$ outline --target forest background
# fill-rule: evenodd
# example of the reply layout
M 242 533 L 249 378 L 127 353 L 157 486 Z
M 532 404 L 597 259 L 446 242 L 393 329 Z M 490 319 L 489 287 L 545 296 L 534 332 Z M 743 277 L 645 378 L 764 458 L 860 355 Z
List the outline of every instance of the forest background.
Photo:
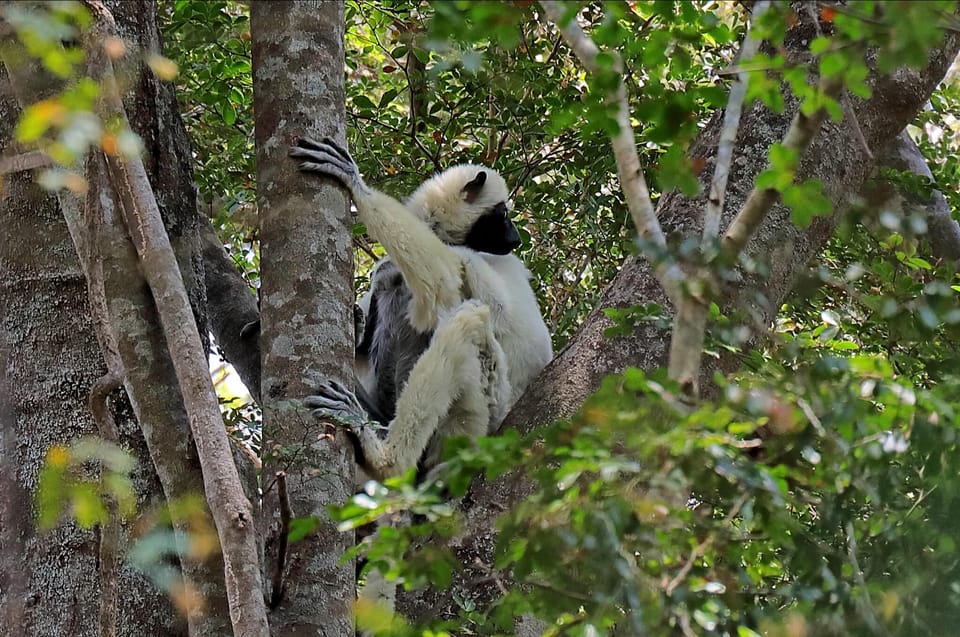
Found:
M 2 11 L 3 237 L 0 241 L 3 497 L 0 507 L 0 596 L 6 626 L 25 626 L 26 634 L 225 634 L 312 634 L 320 628 L 353 635 L 353 529 L 382 514 L 413 508 L 418 520 L 361 545 L 367 561 L 407 584 L 398 605 L 406 619 L 383 629 L 393 634 L 947 634 L 960 616 L 957 528 L 957 349 L 960 173 L 960 89 L 951 70 L 960 41 L 956 3 L 825 3 L 611 2 L 572 6 L 527 2 L 136 2 L 8 3 Z M 304 183 L 284 149 L 299 134 L 344 136 L 369 183 L 400 197 L 437 169 L 468 160 L 495 166 L 513 187 L 522 248 L 559 355 L 493 438 L 451 445 L 447 490 L 398 480 L 353 497 L 348 445 L 292 407 L 314 374 L 349 375 L 352 295 L 382 252 L 352 220 L 335 185 Z M 199 331 L 181 350 L 165 315 L 181 297 L 161 295 L 152 245 L 116 223 L 142 202 L 116 180 L 141 156 L 170 251 Z M 210 333 L 264 409 L 225 400 L 213 417 L 183 380 L 188 360 L 204 362 Z M 220 457 L 198 455 L 191 439 L 224 432 Z M 719 165 L 730 172 L 717 217 L 710 210 Z M 255 504 L 245 530 L 229 535 L 244 497 Z M 388 620 L 377 608 L 358 608 L 359 624 L 379 627 Z M 651 198 L 630 178 L 628 146 L 633 149 Z M 277 362 L 270 344 L 293 338 L 296 352 Z M 263 317 L 260 352 L 242 328 Z M 224 560 L 237 569 L 239 584 L 224 576 Z M 275 300 L 295 289 L 296 308 Z M 110 100 L 115 79 L 126 101 Z M 723 128 L 743 101 L 739 123 Z M 233 486 L 218 493 L 213 476 Z

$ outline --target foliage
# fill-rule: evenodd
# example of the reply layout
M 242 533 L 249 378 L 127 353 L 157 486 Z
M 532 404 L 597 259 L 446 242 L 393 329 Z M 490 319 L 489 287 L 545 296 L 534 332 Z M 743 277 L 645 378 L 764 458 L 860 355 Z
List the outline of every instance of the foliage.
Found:
M 445 542 L 462 528 L 456 501 L 478 472 L 490 479 L 516 468 L 533 494 L 498 520 L 498 546 L 485 575 L 503 595 L 488 609 L 461 598 L 461 617 L 424 627 L 401 622 L 387 628 L 377 608 L 361 608 L 361 620 L 396 634 L 505 634 L 522 613 L 546 619 L 548 634 L 850 635 L 855 634 L 925 635 L 951 632 L 960 615 L 956 493 L 960 493 L 957 441 L 959 281 L 953 265 L 930 258 L 924 219 L 864 201 L 854 210 L 783 308 L 766 340 L 742 351 L 738 320 L 712 309 L 709 347 L 738 351 L 743 364 L 737 374 L 716 378 L 720 397 L 690 405 L 659 372 L 627 371 L 609 378 L 574 418 L 523 438 L 515 431 L 473 442 L 452 441 L 442 485 L 403 479 L 373 484 L 334 512 L 346 531 L 385 515 L 412 515 L 412 523 L 386 527 L 360 544 L 354 553 L 409 588 L 448 586 L 459 564 Z M 350 144 L 369 182 L 401 196 L 437 168 L 468 160 L 494 164 L 515 187 L 525 262 L 529 263 L 558 346 L 566 341 L 636 243 L 607 143 L 613 122 L 604 95 L 613 75 L 587 76 L 531 2 L 347 2 L 347 91 Z M 727 79 L 747 16 L 734 2 L 589 3 L 578 16 L 597 44 L 622 56 L 642 156 L 655 197 L 671 189 L 694 192 L 699 168 L 685 152 L 709 115 L 725 105 Z M 252 195 L 253 165 L 249 25 L 242 2 L 163 0 L 166 49 L 181 69 L 177 86 L 195 145 L 201 197 L 252 285 L 259 268 Z M 788 59 L 781 45 L 798 16 L 780 2 L 756 21 L 756 34 L 770 42 L 757 57 L 735 62 L 752 71 L 747 98 L 781 110 L 788 89 L 809 113 L 823 105 L 838 119 L 842 107 L 818 90 L 808 63 L 823 77 L 839 77 L 855 96 L 869 96 L 865 50 L 878 46 L 877 64 L 884 71 L 922 62 L 954 4 L 853 2 L 823 8 L 809 37 L 810 60 Z M 939 90 L 913 130 L 934 171 L 934 185 L 901 175 L 883 174 L 916 191 L 939 187 L 956 211 L 960 194 L 960 89 L 955 81 Z M 38 489 L 41 520 L 54 522 L 69 505 L 82 524 L 102 522 L 102 490 L 80 476 L 82 462 L 99 454 L 53 448 Z M 797 155 L 776 144 L 758 185 L 778 190 L 799 226 L 830 210 L 819 183 L 794 183 Z M 663 307 L 653 305 L 605 310 L 615 324 L 607 335 L 626 334 L 645 321 L 667 328 Z M 47 105 L 23 118 L 21 135 L 54 138 L 75 126 Z M 156 566 L 177 540 L 166 524 L 136 545 L 132 559 Z M 97 93 L 80 79 L 55 103 L 80 117 Z M 40 37 L 28 43 L 53 71 L 72 65 Z M 358 257 L 366 264 L 380 253 L 357 228 Z M 249 415 L 238 409 L 231 417 L 244 433 Z M 315 527 L 301 518 L 291 540 Z
M 744 366 L 735 376 L 717 378 L 721 397 L 690 406 L 660 374 L 632 369 L 608 379 L 574 418 L 522 438 L 513 430 L 489 439 L 451 443 L 443 493 L 461 496 L 477 472 L 488 478 L 519 468 L 533 494 L 500 518 L 496 558 L 485 577 L 506 591 L 491 608 L 479 609 L 463 598 L 460 619 L 424 626 L 386 625 L 375 607 L 358 609 L 383 634 L 510 634 L 516 617 L 529 613 L 547 621 L 547 634 L 911 635 L 948 633 L 960 617 L 954 493 L 958 476 L 956 410 L 958 282 L 952 265 L 929 260 L 923 220 L 864 201 L 856 208 L 801 284 L 762 346 L 741 353 Z M 684 95 L 697 95 L 677 121 L 647 105 L 674 77 L 672 49 L 682 65 L 686 38 L 695 33 L 694 50 L 726 42 L 720 24 L 735 38 L 740 18 L 713 20 L 695 3 L 588 6 L 583 15 L 599 45 L 615 46 L 629 69 L 643 69 L 643 81 L 628 87 L 651 162 L 678 169 L 670 155 L 696 132 L 670 122 L 697 122 L 723 101 L 683 84 Z M 369 488 L 335 513 L 346 528 L 404 510 L 416 510 L 418 523 L 394 528 L 358 548 L 379 570 L 411 587 L 443 585 L 461 565 L 443 548 L 460 527 L 460 513 L 429 484 L 414 485 L 408 479 Z M 819 15 L 823 33 L 810 44 L 823 75 L 841 74 L 849 91 L 867 97 L 865 46 L 880 46 L 880 67 L 920 62 L 951 4 L 851 3 Z M 521 2 L 496 15 L 483 3 L 450 2 L 439 5 L 426 33 L 445 35 L 429 56 L 443 90 L 465 77 L 483 77 L 492 93 L 522 67 L 523 55 L 503 58 L 503 51 L 532 51 L 528 6 Z M 555 87 L 530 79 L 520 93 L 540 94 L 540 145 L 553 133 L 575 135 L 574 148 L 597 147 L 608 131 L 601 78 L 585 80 L 570 58 L 562 58 L 560 77 L 579 78 L 579 95 L 550 102 Z M 936 183 L 956 202 L 957 89 L 949 84 L 933 98 L 934 109 L 919 119 L 931 134 L 920 145 L 935 162 Z M 754 60 L 750 96 L 782 109 L 782 81 L 813 109 L 823 99 L 801 64 L 765 52 Z M 830 210 L 819 182 L 793 183 L 798 158 L 774 146 L 765 185 L 779 190 L 800 226 Z M 585 238 L 562 235 L 565 268 L 584 251 L 583 239 L 611 243 L 576 215 L 559 216 L 547 207 L 556 227 L 587 229 Z M 604 310 L 616 323 L 609 335 L 625 333 L 642 321 L 666 326 L 658 305 Z M 713 309 L 710 345 L 738 351 L 736 320 Z M 775 44 L 783 39 L 790 15 L 774 9 L 762 19 L 760 33 Z M 543 178 L 544 183 L 579 183 L 566 164 L 580 162 L 574 149 Z M 710 79 L 711 67 L 702 57 L 690 62 L 692 78 Z M 547 47 L 534 54 L 542 60 L 565 55 Z M 524 201 L 539 191 L 524 186 Z M 550 269 L 536 271 L 550 285 Z M 373 99 L 368 111 L 384 116 Z M 726 64 L 722 46 L 713 58 Z M 509 163 L 508 149 L 497 160 Z
M 231 249 L 235 262 L 254 286 L 259 276 L 259 256 L 255 241 L 256 233 L 255 200 L 255 158 L 253 138 L 253 106 L 250 33 L 248 9 L 244 3 L 224 0 L 205 2 L 163 0 L 160 4 L 160 17 L 166 51 L 178 64 L 177 92 L 186 126 L 193 142 L 195 161 L 194 169 L 202 207 Z
M 64 514 L 68 513 L 81 527 L 88 528 L 108 522 L 112 508 L 117 515 L 128 516 L 135 511 L 136 499 L 129 473 L 134 465 L 134 460 L 126 451 L 111 443 L 95 438 L 85 438 L 76 441 L 69 446 L 56 445 L 49 448 L 40 474 L 38 487 L 35 494 L 39 528 L 48 529 L 56 525 Z M 100 465 L 99 477 L 95 477 L 89 469 L 92 465 Z
M 166 502 L 161 506 L 143 511 L 135 523 L 135 540 L 128 548 L 125 556 L 128 562 L 147 575 L 158 588 L 168 594 L 178 610 L 185 616 L 192 612 L 201 611 L 205 602 L 203 595 L 176 565 L 182 555 L 192 562 L 201 563 L 219 551 L 220 545 L 216 530 L 201 494 L 190 496 Z
M 22 47 L 5 44 L 4 57 L 6 63 L 29 68 L 39 60 L 38 72 L 48 73 L 59 82 L 59 90 L 40 101 L 25 107 L 16 126 L 15 135 L 19 143 L 39 146 L 55 165 L 41 174 L 39 183 L 51 190 L 67 189 L 80 194 L 86 190 L 85 179 L 77 172 L 77 166 L 92 147 L 111 155 L 135 156 L 142 151 L 141 141 L 125 121 L 103 116 L 98 101 L 104 96 L 103 81 L 116 81 L 122 94 L 131 67 L 143 60 L 160 78 L 169 79 L 176 75 L 176 66 L 169 60 L 154 53 L 131 55 L 126 44 L 115 36 L 97 44 L 114 68 L 114 77 L 109 80 L 92 73 L 83 44 L 89 35 L 93 18 L 80 2 L 49 2 L 45 3 L 8 3 L 0 8 L 0 18 L 13 27 L 17 41 Z

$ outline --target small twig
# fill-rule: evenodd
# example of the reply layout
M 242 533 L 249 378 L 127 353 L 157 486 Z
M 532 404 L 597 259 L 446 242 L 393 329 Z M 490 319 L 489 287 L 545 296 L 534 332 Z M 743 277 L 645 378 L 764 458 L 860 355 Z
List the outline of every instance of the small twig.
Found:
M 108 408 L 107 401 L 108 395 L 114 390 L 120 387 L 122 382 L 119 373 L 111 371 L 94 382 L 90 390 L 88 405 L 98 429 L 100 437 L 112 443 L 118 443 L 119 437 L 115 422 Z
M 507 588 L 503 582 L 502 579 L 492 566 L 484 563 L 479 557 L 475 557 L 474 562 L 474 566 L 487 574 L 486 581 L 492 581 L 497 587 L 500 592 L 505 596 L 508 594 Z
M 99 569 L 100 593 L 99 618 L 99 637 L 115 637 L 117 633 L 117 608 L 119 596 L 118 573 L 118 563 L 120 532 L 120 519 L 117 504 L 113 498 L 105 496 L 106 520 L 100 527 L 99 550 Z M 118 442 L 118 434 L 115 420 L 110 412 L 107 400 L 110 393 L 121 386 L 120 374 L 109 372 L 92 385 L 89 396 L 88 405 L 101 437 L 105 440 L 114 443 Z M 106 489 L 103 466 L 101 467 L 100 480 L 101 491 L 105 493 Z
M 272 581 L 272 589 L 270 603 L 270 609 L 276 609 L 282 601 L 284 590 L 283 573 L 285 564 L 290 522 L 292 516 L 286 482 L 286 475 L 284 471 L 277 471 L 276 477 L 278 492 L 280 523 L 281 527 L 278 538 L 278 545 L 276 566 Z
M 694 562 L 704 555 L 706 551 L 712 544 L 714 540 L 714 536 L 710 536 L 696 546 L 692 551 L 687 561 L 665 587 L 665 591 L 667 595 L 671 595 L 675 589 L 689 573 L 693 566 Z M 748 498 L 748 494 L 743 494 L 736 502 L 722 522 L 721 526 L 728 525 L 739 512 Z
M 926 491 L 921 493 L 921 494 L 912 505 L 908 511 L 904 514 L 903 519 L 906 520 L 906 518 L 910 516 L 927 497 L 936 491 L 939 485 L 935 484 L 932 488 Z
M 772 188 L 759 188 L 755 185 L 742 208 L 727 230 L 722 240 L 721 252 L 727 262 L 733 262 L 756 231 L 770 209 L 779 197 L 779 192 Z M 807 148 L 827 116 L 826 108 L 821 108 L 808 117 L 798 110 L 782 142 L 782 146 L 796 152 L 799 157 Z M 836 98 L 843 87 L 842 79 L 836 76 L 828 78 L 821 78 L 819 90 L 829 98 Z
M 704 215 L 703 244 L 705 250 L 719 235 L 721 218 L 733 154 L 749 77 L 745 70 L 741 70 L 731 88 L 722 126 L 716 158 L 714 174 Z M 756 53 L 759 43 L 748 29 L 741 46 L 739 60 L 750 60 Z M 768 0 L 761 0 L 753 6 L 753 24 L 769 8 Z
M 850 103 L 850 101 L 845 94 L 840 100 L 844 118 L 847 121 L 852 125 L 853 131 L 868 161 L 873 162 L 874 156 L 866 140 L 855 112 Z
M 0 175 L 21 172 L 34 169 L 53 166 L 56 163 L 44 152 L 36 150 L 10 156 L 0 157 Z
M 853 569 L 854 579 L 862 590 L 862 596 L 858 604 L 863 618 L 875 634 L 885 635 L 889 634 L 877 618 L 863 574 L 857 555 L 857 545 L 852 522 L 848 521 L 844 527 L 847 538 L 848 558 Z
M 635 226 L 641 238 L 652 243 L 659 252 L 666 252 L 666 238 L 656 216 L 637 151 L 635 138 L 630 120 L 630 111 L 623 76 L 623 62 L 615 52 L 607 52 L 613 59 L 611 70 L 619 75 L 616 85 L 607 95 L 607 99 L 616 106 L 617 134 L 610 137 L 617 168 L 621 189 Z M 606 71 L 598 61 L 600 50 L 591 38 L 587 36 L 574 18 L 561 25 L 566 14 L 566 5 L 556 0 L 542 0 L 541 4 L 548 19 L 555 23 L 561 34 L 587 71 L 596 74 Z M 682 298 L 682 283 L 687 277 L 678 264 L 659 262 L 652 258 L 656 275 L 671 301 L 678 304 Z
M 655 216 L 655 212 L 643 174 L 630 121 L 628 103 L 623 81 L 621 76 L 615 88 L 608 94 L 608 99 L 617 106 L 616 120 L 620 131 L 611 138 L 622 188 L 634 222 L 640 235 L 662 248 L 666 247 L 665 237 Z M 600 50 L 591 38 L 587 36 L 574 18 L 561 25 L 566 13 L 566 5 L 555 0 L 545 0 L 540 3 L 548 18 L 556 24 L 562 36 L 589 73 L 597 74 L 604 71 L 598 61 Z M 614 57 L 613 71 L 622 75 L 623 64 L 615 53 L 607 53 Z

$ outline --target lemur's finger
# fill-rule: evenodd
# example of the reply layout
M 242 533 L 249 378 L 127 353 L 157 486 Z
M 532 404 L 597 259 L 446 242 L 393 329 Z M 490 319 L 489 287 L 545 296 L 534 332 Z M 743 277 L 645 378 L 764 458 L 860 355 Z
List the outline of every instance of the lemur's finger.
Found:
M 294 143 L 294 149 L 298 147 L 303 148 L 315 150 L 323 150 L 324 145 L 309 138 L 304 137 L 299 139 Z
M 319 162 L 325 162 L 337 166 L 346 171 L 353 172 L 355 169 L 353 164 L 345 161 L 338 155 L 327 149 L 323 149 L 315 150 L 296 147 L 292 147 L 289 152 L 290 157 L 310 159 Z
M 325 137 L 322 142 L 325 144 L 344 160 L 352 164 L 355 164 L 355 162 L 347 150 L 331 138 Z
M 326 175 L 337 179 L 345 184 L 349 184 L 352 180 L 352 176 L 338 167 L 328 163 L 303 162 L 297 167 L 304 172 L 314 172 Z

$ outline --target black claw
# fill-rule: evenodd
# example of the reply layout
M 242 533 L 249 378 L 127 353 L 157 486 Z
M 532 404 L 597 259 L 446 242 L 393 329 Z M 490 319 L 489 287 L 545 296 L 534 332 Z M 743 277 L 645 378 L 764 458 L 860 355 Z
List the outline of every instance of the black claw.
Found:
M 309 138 L 303 137 L 305 138 L 300 138 L 295 142 L 295 146 L 306 149 L 311 150 L 319 151 L 324 149 L 323 145 Z
M 334 154 L 351 165 L 355 163 L 346 149 L 342 147 L 335 141 L 331 138 L 325 137 L 322 142 L 327 145 L 329 150 Z

